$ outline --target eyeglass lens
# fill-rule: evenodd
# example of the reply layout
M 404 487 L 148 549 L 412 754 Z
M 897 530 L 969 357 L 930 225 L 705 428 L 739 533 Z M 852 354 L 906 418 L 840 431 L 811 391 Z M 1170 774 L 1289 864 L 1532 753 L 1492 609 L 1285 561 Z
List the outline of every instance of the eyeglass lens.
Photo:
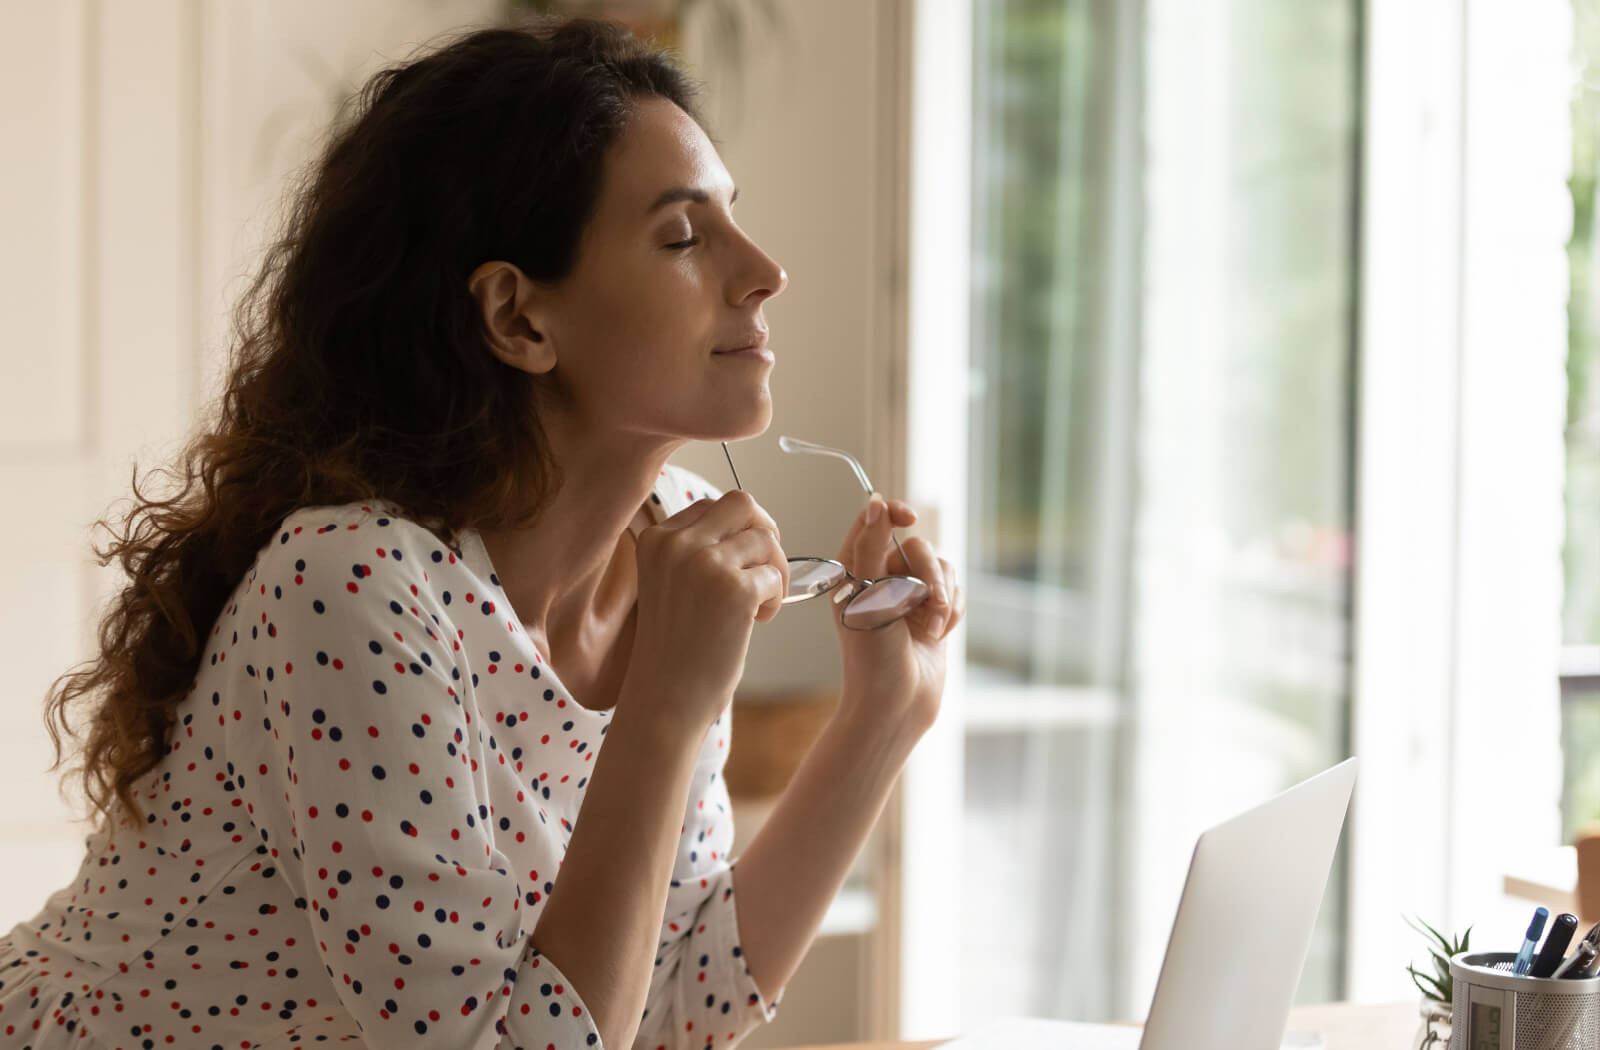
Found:
M 875 582 L 852 599 L 846 606 L 841 618 L 845 626 L 856 629 L 870 629 L 889 623 L 909 613 L 920 601 L 926 585 L 906 578 L 887 578 Z
M 846 574 L 843 567 L 833 562 L 817 559 L 790 559 L 788 563 L 790 574 L 789 590 L 784 604 L 805 599 L 830 590 L 845 578 Z
M 901 577 L 891 577 L 876 581 L 859 591 L 846 605 L 840 619 L 845 626 L 855 629 L 869 629 L 886 624 L 907 614 L 922 600 L 926 587 L 922 583 Z M 790 586 L 784 605 L 799 601 L 830 591 L 846 579 L 847 574 L 842 566 L 825 559 L 797 559 L 789 560 Z

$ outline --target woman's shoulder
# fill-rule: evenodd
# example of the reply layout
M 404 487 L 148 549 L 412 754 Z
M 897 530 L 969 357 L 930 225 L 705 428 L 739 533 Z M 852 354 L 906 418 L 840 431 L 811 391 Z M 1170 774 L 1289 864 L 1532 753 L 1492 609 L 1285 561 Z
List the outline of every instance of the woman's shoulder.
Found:
M 460 619 L 474 613 L 495 614 L 490 580 L 470 566 L 460 547 L 454 547 L 390 503 L 368 502 L 303 507 L 288 513 L 260 549 L 236 590 L 229 614 L 238 613 L 269 637 L 307 645 L 307 630 L 313 631 L 319 647 L 331 650 L 343 642 L 365 649 L 404 630 L 409 637 L 417 626 L 447 653 L 454 647 Z
M 296 575 L 307 573 L 308 561 L 316 561 L 319 574 L 333 568 L 347 574 L 355 587 L 361 579 L 372 575 L 375 567 L 393 574 L 397 571 L 413 581 L 457 567 L 466 572 L 466 564 L 460 541 L 452 543 L 407 514 L 395 504 L 382 500 L 366 500 L 333 505 L 317 505 L 298 508 L 286 515 L 258 553 L 254 575 L 271 570 L 280 575 L 291 567 Z
M 369 541 L 376 535 L 426 542 L 459 550 L 409 515 L 397 505 L 385 500 L 363 500 L 339 504 L 305 506 L 295 509 L 284 517 L 274 535 L 274 541 L 285 546 L 303 537 L 332 539 L 340 536 L 358 545 Z

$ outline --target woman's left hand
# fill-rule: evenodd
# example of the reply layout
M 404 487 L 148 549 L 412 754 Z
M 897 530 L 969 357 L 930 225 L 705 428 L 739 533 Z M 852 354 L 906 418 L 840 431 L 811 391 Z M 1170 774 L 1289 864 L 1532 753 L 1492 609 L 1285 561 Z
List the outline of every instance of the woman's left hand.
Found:
M 917 535 L 901 539 L 904 558 L 891 540 L 891 528 L 905 528 L 916 522 L 916 514 L 907 504 L 875 495 L 853 523 L 836 556 L 856 578 L 875 579 L 888 575 L 909 575 L 921 580 L 930 587 L 926 600 L 902 618 L 878 629 L 856 630 L 843 627 L 840 617 L 846 602 L 832 603 L 837 592 L 828 595 L 841 645 L 844 667 L 842 701 L 853 717 L 888 721 L 919 735 L 931 727 L 938 713 L 945 683 L 946 655 L 945 639 L 961 620 L 964 612 L 964 594 L 946 559 L 940 557 L 928 541 Z M 874 502 L 885 508 L 875 522 L 867 520 Z

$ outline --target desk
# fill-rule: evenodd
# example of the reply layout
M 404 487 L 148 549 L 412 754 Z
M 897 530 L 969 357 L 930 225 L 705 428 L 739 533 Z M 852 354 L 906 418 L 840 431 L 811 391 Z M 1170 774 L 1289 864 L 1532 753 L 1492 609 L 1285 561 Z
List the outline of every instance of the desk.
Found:
M 1288 1028 L 1320 1031 L 1326 1040 L 1327 1050 L 1408 1050 L 1420 1024 L 1418 1002 L 1376 1005 L 1341 1003 L 1297 1007 L 1290 1010 Z M 943 1045 L 944 1040 L 911 1042 L 838 1044 L 830 1047 L 801 1048 L 803 1050 L 928 1050 Z

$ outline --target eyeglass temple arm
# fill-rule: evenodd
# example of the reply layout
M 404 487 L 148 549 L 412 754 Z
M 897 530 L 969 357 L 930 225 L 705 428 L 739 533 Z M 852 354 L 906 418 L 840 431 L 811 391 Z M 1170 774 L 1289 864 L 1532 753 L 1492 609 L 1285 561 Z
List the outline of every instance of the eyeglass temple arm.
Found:
M 864 490 L 870 495 L 874 490 L 864 470 L 856 459 L 847 452 L 812 442 L 781 435 L 778 443 L 781 450 L 787 453 L 808 453 L 832 456 L 842 459 L 850 466 Z M 725 441 L 722 445 L 734 478 L 736 487 L 742 488 Z M 908 567 L 910 562 L 893 531 L 891 526 L 891 538 Z
M 870 495 L 874 490 L 862 467 L 854 457 L 845 451 L 782 435 L 778 442 L 781 450 L 787 453 L 807 453 L 833 456 L 842 459 L 850 466 L 864 490 Z

